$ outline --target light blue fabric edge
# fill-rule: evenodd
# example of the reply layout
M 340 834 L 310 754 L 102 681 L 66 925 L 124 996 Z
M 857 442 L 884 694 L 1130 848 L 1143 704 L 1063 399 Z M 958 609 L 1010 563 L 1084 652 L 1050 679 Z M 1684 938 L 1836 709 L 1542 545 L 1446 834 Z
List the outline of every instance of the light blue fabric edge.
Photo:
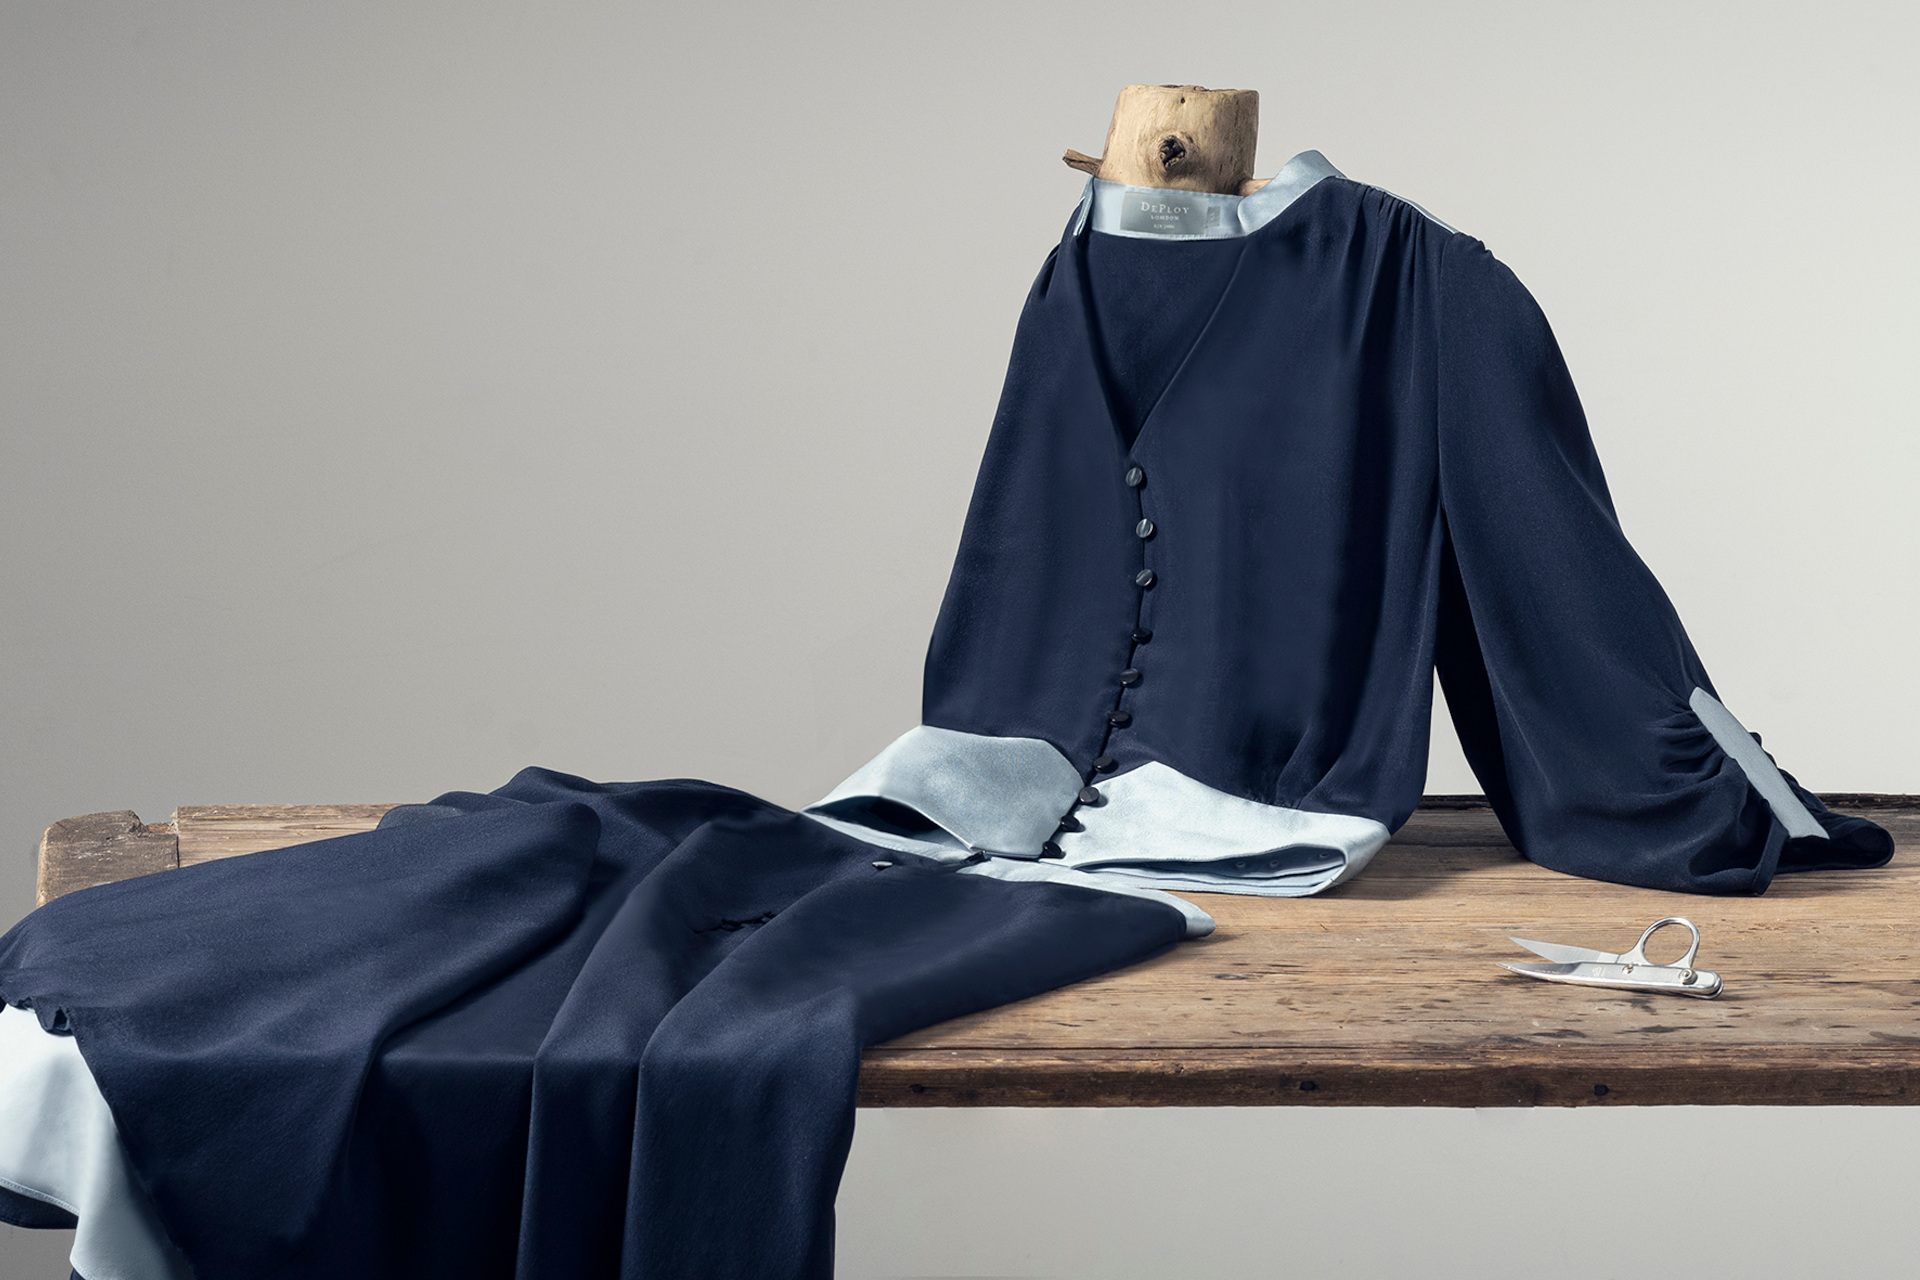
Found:
M 1344 176 L 1317 150 L 1307 150 L 1292 158 L 1271 181 L 1249 196 L 1180 190 L 1178 197 L 1221 209 L 1218 225 L 1200 233 L 1175 235 L 1122 228 L 1123 202 L 1130 196 L 1168 197 L 1170 189 L 1137 187 L 1089 178 L 1083 190 L 1073 230 L 1077 236 L 1090 224 L 1101 233 L 1139 238 L 1169 240 L 1223 239 L 1245 236 L 1267 224 L 1324 178 Z
M 1217 226 L 1195 234 L 1173 234 L 1122 227 L 1123 205 L 1129 196 L 1148 195 L 1164 199 L 1170 189 L 1138 187 L 1088 178 L 1080 199 L 1072 232 L 1076 237 L 1090 224 L 1101 233 L 1137 238 L 1168 240 L 1222 239 L 1244 237 L 1268 223 L 1324 179 L 1346 177 L 1318 150 L 1307 150 L 1292 158 L 1270 182 L 1248 197 L 1220 193 L 1177 191 L 1174 195 L 1222 210 Z M 1379 186 L 1372 188 L 1402 203 L 1450 234 L 1458 234 L 1458 230 L 1418 203 Z
M 148 1196 L 135 1177 L 106 1102 L 72 1035 L 46 1032 L 31 1009 L 0 1005 L 0 1184 L 15 1193 L 63 1209 L 77 1219 L 69 1264 L 78 1274 L 103 1280 L 192 1280 L 189 1265 L 167 1237 Z
M 1095 782 L 1102 801 L 1075 810 L 1082 830 L 1056 833 L 1058 821 L 1073 805 L 1082 781 L 1076 769 L 1052 745 L 1036 739 L 979 735 L 922 725 L 906 732 L 805 812 L 837 830 L 885 847 L 950 861 L 973 851 L 1004 858 L 1035 860 L 1050 837 L 1062 851 L 1058 866 L 1097 878 L 1114 877 L 1134 886 L 1261 896 L 1307 896 L 1356 875 L 1390 838 L 1385 824 L 1363 816 L 1314 812 L 1269 805 L 1219 791 L 1158 761 Z M 1249 879 L 1214 869 L 1233 859 L 1301 846 L 1326 848 L 1341 856 L 1339 867 Z M 908 837 L 873 826 L 863 816 L 876 799 L 908 806 L 949 835 L 954 843 Z M 1190 871 L 1128 867 L 1129 859 L 1190 863 Z
M 912 809 L 954 837 L 967 851 L 1013 857 L 1037 858 L 1082 784 L 1078 771 L 1051 744 L 1035 738 L 989 737 L 922 725 L 899 737 L 807 811 L 861 824 L 860 812 L 875 800 L 887 800 Z
M 1215 931 L 1216 921 L 1199 907 L 1164 890 L 1170 887 L 1156 882 L 1127 883 L 1102 874 L 1079 871 L 1052 861 L 1033 861 L 991 857 L 960 868 L 959 872 L 1013 882 L 1042 882 L 1066 884 L 1160 902 L 1180 912 L 1186 924 L 1186 938 L 1204 937 Z
M 1741 766 L 1750 784 L 1766 801 L 1789 837 L 1829 839 L 1829 835 L 1795 794 L 1777 767 L 1751 735 L 1725 706 L 1704 689 L 1696 686 L 1688 702 L 1695 715 L 1725 753 Z
M 1156 760 L 1095 783 L 1103 802 L 1076 811 L 1083 830 L 1057 836 L 1065 866 L 1138 884 L 1255 896 L 1311 896 L 1356 875 L 1391 837 L 1386 825 L 1364 816 L 1318 812 L 1271 805 L 1218 791 Z M 1302 847 L 1326 849 L 1339 856 L 1339 865 L 1273 876 L 1240 877 L 1220 867 L 1236 858 Z M 1179 870 L 1128 865 L 1133 860 L 1186 863 L 1191 867 Z

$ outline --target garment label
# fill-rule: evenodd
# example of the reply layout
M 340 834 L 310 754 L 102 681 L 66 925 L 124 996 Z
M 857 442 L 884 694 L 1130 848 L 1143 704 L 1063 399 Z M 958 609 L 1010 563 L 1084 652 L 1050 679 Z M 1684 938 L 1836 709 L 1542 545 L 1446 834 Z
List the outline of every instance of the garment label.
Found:
M 1220 223 L 1220 206 L 1197 193 L 1170 191 L 1143 192 L 1136 189 L 1125 192 L 1120 226 L 1121 230 L 1166 235 L 1202 235 Z

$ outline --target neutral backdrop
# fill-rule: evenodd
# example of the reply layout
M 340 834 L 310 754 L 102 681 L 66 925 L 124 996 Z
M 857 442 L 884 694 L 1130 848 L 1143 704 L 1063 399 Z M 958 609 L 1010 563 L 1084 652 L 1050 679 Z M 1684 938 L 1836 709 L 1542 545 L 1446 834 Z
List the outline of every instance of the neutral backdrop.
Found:
M 179 803 L 404 800 L 496 785 L 530 762 L 610 780 L 694 774 L 804 804 L 916 721 L 919 670 L 1025 290 L 1080 191 L 1060 150 L 1099 151 L 1115 92 L 1127 82 L 1181 80 L 1262 92 L 1262 175 L 1308 146 L 1481 238 L 1535 291 L 1570 358 L 1627 532 L 1669 590 L 1730 707 L 1813 789 L 1920 792 L 1915 403 L 1920 284 L 1920 21 L 1908 4 L 1131 4 L 134 3 L 0 4 L 0 924 L 30 908 L 35 839 L 57 817 L 127 807 L 157 821 Z M 1918 1121 L 1905 1112 L 1320 1112 L 864 1112 L 842 1203 L 844 1275 L 1618 1276 L 1669 1259 L 1696 1275 L 1899 1274 L 1911 1260 Z M 59 1239 L 0 1233 L 0 1277 L 59 1275 Z M 1477 789 L 1442 728 L 1428 789 Z

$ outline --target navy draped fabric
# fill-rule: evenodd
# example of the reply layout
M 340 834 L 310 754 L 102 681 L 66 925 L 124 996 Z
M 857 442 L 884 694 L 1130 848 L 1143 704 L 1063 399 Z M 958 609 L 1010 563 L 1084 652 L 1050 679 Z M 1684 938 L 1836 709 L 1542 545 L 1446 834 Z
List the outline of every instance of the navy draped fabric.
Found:
M 200 1279 L 427 1280 L 832 1276 L 833 1198 L 851 1138 L 860 1051 L 865 1045 L 1144 959 L 1185 936 L 1185 918 L 1165 904 L 1062 884 L 1012 884 L 875 847 L 738 792 L 698 782 L 604 785 L 533 769 L 492 795 L 453 793 L 370 832 L 82 891 L 48 904 L 0 939 L 0 995 L 75 1037 L 114 1113 L 134 1168 Z
M 1880 865 L 1892 843 L 1873 823 L 1833 814 L 1788 777 L 1778 784 L 1779 813 L 1690 705 L 1714 689 L 1665 594 L 1621 532 L 1572 382 L 1544 317 L 1519 281 L 1480 244 L 1385 191 L 1331 175 L 1242 237 L 1178 242 L 1104 236 L 1078 220 L 1044 264 L 1030 292 L 925 670 L 924 724 L 986 738 L 1037 738 L 1054 746 L 1091 784 L 1157 763 L 1225 795 L 1288 811 L 1360 816 L 1397 829 L 1422 794 L 1436 663 L 1470 760 L 1515 845 L 1536 862 L 1585 877 L 1691 892 L 1762 892 L 1777 870 Z M 1124 299 L 1174 317 L 1157 349 L 1108 313 Z M 1131 350 L 1136 367 L 1117 373 L 1105 365 Z
M 78 1223 L 74 1214 L 57 1206 L 38 1199 L 17 1193 L 0 1185 L 0 1221 L 30 1229 L 73 1229 Z
M 1283 171 L 1257 227 L 1196 241 L 1106 238 L 1079 219 L 1047 260 L 1029 296 L 926 667 L 917 795 L 971 811 L 1041 806 L 1028 858 L 1065 858 L 1042 833 L 1068 805 L 1058 842 L 1163 833 L 1123 852 L 1145 878 L 1245 831 L 1368 829 L 1370 855 L 1420 798 L 1436 666 L 1470 760 L 1515 844 L 1538 863 L 1585 876 L 1692 892 L 1761 892 L 1778 870 L 1879 865 L 1892 851 L 1884 830 L 1829 811 L 1774 767 L 1725 712 L 1669 601 L 1621 533 L 1572 383 L 1539 308 L 1486 248 L 1385 192 L 1337 177 L 1319 160 Z M 1061 881 L 1004 881 L 963 836 L 902 854 L 708 782 L 603 785 L 532 769 L 492 794 L 457 793 L 391 814 L 381 830 L 79 892 L 36 911 L 0 940 L 0 997 L 79 1039 L 140 1179 L 202 1279 L 828 1277 L 833 1194 L 848 1147 L 861 1046 L 1143 959 L 1188 932 L 1174 905 Z M 1217 887 L 1330 853 L 1307 844 L 1231 848 Z M 978 766 L 1011 738 L 1033 749 L 999 772 Z M 983 776 L 990 794 L 939 795 Z
M 1093 335 L 1113 395 L 1116 418 L 1130 442 L 1206 326 L 1239 262 L 1243 245 L 1239 240 L 1160 241 L 1116 236 L 1094 236 L 1087 241 L 1088 279 L 1092 299 Z

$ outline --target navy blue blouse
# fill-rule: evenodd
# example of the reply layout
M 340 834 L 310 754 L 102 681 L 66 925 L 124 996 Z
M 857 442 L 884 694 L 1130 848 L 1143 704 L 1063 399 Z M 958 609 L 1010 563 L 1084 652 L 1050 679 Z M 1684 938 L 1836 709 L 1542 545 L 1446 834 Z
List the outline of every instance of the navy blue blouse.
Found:
M 0 938 L 0 997 L 75 1035 L 141 1186 L 200 1276 L 499 1273 L 574 1276 L 735 1253 L 740 1216 L 814 1272 L 851 1121 L 859 1044 L 1146 955 L 1176 929 L 1172 917 L 1090 895 L 962 887 L 961 875 L 1075 882 L 1166 899 L 1198 934 L 1212 922 L 1166 888 L 1305 895 L 1354 875 L 1409 815 L 1422 789 L 1435 666 L 1469 757 L 1514 844 L 1537 862 L 1581 875 L 1672 889 L 1759 893 L 1778 870 L 1879 865 L 1892 847 L 1878 826 L 1833 814 L 1784 775 L 1720 703 L 1663 592 L 1622 536 L 1573 388 L 1543 316 L 1484 246 L 1306 153 L 1248 198 L 1092 185 L 1030 294 L 926 668 L 923 720 L 809 811 L 819 823 L 961 866 L 951 877 L 877 858 L 763 802 L 706 783 L 597 784 L 531 769 L 489 796 L 453 793 L 365 834 L 99 887 L 52 902 Z M 51 1225 L 56 1208 L 0 1194 L 0 1219 Z M 158 1251 L 151 1219 L 120 1218 L 91 1237 L 142 1236 Z M 741 1025 L 776 1034 L 744 1052 Z
M 1535 862 L 1583 876 L 1666 889 L 1760 893 L 1778 870 L 1881 865 L 1892 843 L 1873 823 L 1833 814 L 1780 771 L 1721 704 L 1669 601 L 1621 531 L 1574 387 L 1544 316 L 1516 277 L 1479 243 L 1388 192 L 1347 179 L 1310 151 L 1249 198 L 1092 184 L 1030 292 L 925 670 L 923 723 L 836 790 L 815 813 L 1002 858 L 1035 859 L 1139 886 L 1292 894 L 1314 892 L 1354 874 L 1413 810 L 1423 789 L 1435 666 L 1467 755 L 1513 843 Z

